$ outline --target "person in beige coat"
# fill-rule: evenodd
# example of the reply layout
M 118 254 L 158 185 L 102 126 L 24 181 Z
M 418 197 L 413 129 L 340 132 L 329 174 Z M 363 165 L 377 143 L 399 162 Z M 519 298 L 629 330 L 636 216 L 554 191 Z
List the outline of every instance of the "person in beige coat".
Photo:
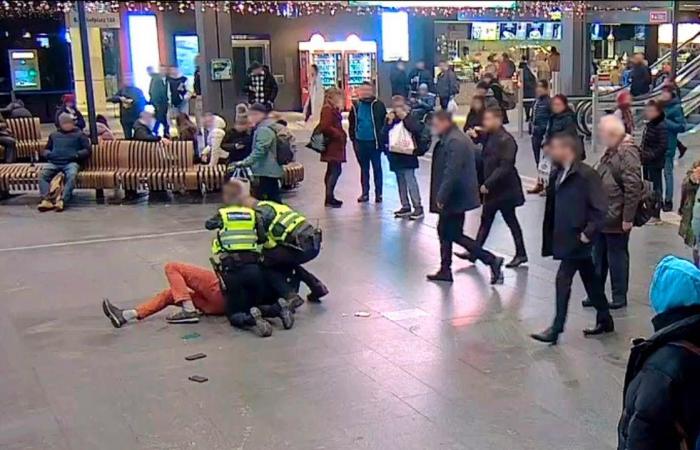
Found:
M 202 160 L 206 162 L 210 166 L 214 166 L 218 164 L 220 160 L 226 160 L 229 153 L 220 147 L 226 133 L 226 121 L 221 117 L 211 113 L 206 113 L 203 118 L 203 123 L 205 127 L 206 131 L 205 141 L 206 145 L 201 153 Z

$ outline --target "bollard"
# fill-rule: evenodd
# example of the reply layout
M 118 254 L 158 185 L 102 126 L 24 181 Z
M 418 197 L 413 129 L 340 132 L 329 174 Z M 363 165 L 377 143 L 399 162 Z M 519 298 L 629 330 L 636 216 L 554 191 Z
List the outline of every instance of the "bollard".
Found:
M 524 134 L 524 122 L 525 118 L 524 109 L 524 80 L 523 71 L 522 69 L 518 71 L 518 96 L 517 94 L 518 102 L 518 135 L 522 138 Z
M 591 138 L 591 148 L 594 154 L 597 152 L 597 132 L 599 100 L 599 96 L 598 75 L 593 75 L 592 80 L 592 109 L 591 113 L 592 115 Z

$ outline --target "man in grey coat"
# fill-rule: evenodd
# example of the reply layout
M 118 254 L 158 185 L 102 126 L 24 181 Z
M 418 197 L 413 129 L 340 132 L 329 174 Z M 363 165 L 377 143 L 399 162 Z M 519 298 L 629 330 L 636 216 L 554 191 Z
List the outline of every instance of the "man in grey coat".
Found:
M 451 69 L 446 61 L 440 61 L 439 66 L 440 72 L 437 76 L 436 89 L 442 110 L 447 110 L 449 101 L 458 94 L 460 90 L 459 85 L 459 81 L 454 71 Z
M 452 244 L 456 243 L 466 249 L 471 255 L 491 268 L 491 284 L 499 284 L 503 282 L 502 268 L 504 260 L 483 249 L 475 240 L 464 235 L 463 228 L 466 212 L 480 207 L 479 192 L 475 156 L 476 147 L 469 137 L 462 133 L 453 122 L 451 114 L 445 111 L 440 111 L 433 116 L 432 131 L 438 141 L 434 149 L 432 158 L 431 177 L 430 211 L 439 214 L 437 228 L 440 241 L 441 265 L 438 272 L 427 277 L 431 281 L 453 282 L 451 269 L 452 257 Z

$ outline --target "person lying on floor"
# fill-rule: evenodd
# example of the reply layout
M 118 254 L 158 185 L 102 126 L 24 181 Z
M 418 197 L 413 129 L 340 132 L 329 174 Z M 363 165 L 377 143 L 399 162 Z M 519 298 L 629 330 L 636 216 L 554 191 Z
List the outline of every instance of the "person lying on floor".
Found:
M 265 269 L 265 276 L 272 286 L 290 305 L 293 310 L 302 305 L 304 301 L 298 294 L 298 289 L 286 282 L 292 272 L 309 287 L 310 292 L 307 298 L 312 302 L 319 302 L 329 291 L 325 284 L 301 265 L 316 258 L 320 254 L 322 235 L 321 230 L 311 225 L 305 217 L 288 206 L 283 204 L 271 201 L 259 201 L 248 194 L 247 184 L 240 180 L 232 179 L 228 185 L 235 186 L 240 195 L 230 204 L 254 209 L 262 224 L 266 237 L 262 250 L 262 264 Z

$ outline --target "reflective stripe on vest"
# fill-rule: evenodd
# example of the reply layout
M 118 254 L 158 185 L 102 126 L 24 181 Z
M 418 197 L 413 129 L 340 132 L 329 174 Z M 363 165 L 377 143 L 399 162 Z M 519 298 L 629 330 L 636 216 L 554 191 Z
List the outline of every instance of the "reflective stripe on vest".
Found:
M 275 216 L 267 231 L 268 240 L 265 244 L 265 248 L 273 248 L 279 243 L 285 242 L 288 236 L 299 226 L 306 221 L 306 218 L 286 205 L 268 201 L 262 201 L 257 204 L 260 206 L 270 206 L 275 212 Z
M 259 252 L 260 250 L 256 228 L 255 212 L 253 209 L 242 207 L 226 207 L 219 210 L 223 225 L 219 231 L 212 245 L 212 252 L 216 254 L 223 251 L 230 252 L 250 251 Z

